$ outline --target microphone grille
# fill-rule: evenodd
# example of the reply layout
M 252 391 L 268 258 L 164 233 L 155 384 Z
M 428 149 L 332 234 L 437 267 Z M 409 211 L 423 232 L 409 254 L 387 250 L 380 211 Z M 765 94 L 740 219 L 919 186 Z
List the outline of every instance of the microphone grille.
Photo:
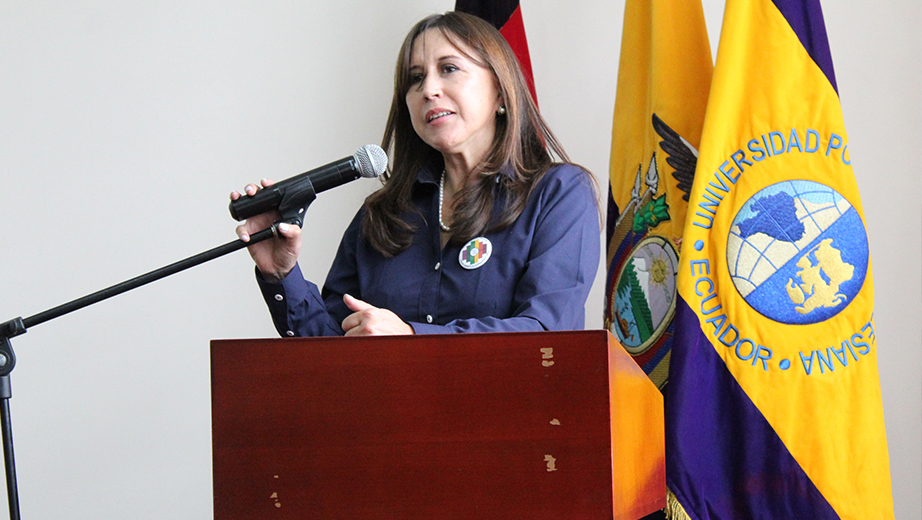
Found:
M 358 165 L 360 176 L 367 178 L 371 178 L 379 176 L 386 170 L 388 162 L 387 155 L 381 147 L 373 144 L 368 144 L 359 149 L 356 153 L 354 157 Z

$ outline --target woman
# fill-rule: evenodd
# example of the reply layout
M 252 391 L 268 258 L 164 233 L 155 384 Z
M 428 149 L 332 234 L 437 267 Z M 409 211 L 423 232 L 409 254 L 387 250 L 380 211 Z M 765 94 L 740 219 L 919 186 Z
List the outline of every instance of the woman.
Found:
M 521 331 L 580 329 L 584 327 L 584 304 L 599 264 L 599 216 L 592 175 L 575 165 L 553 163 L 551 153 L 566 161 L 566 156 L 535 107 L 515 57 L 505 40 L 492 26 L 474 16 L 452 12 L 423 19 L 407 35 L 397 61 L 394 93 L 383 144 L 392 159 L 393 170 L 384 176 L 384 186 L 366 200 L 345 233 L 322 292 L 303 278 L 297 265 L 301 230 L 296 226 L 280 226 L 280 237 L 248 248 L 257 265 L 257 278 L 279 333 L 285 336 L 348 335 Z M 236 230 L 241 239 L 269 226 L 279 215 L 270 213 L 250 219 Z M 251 183 L 244 192 L 252 196 L 259 187 Z

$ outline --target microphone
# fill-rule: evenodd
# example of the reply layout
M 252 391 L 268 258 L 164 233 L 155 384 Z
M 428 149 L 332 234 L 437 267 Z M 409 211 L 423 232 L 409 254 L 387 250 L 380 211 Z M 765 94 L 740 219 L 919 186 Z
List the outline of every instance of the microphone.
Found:
M 377 177 L 385 171 L 388 161 L 386 153 L 377 145 L 370 144 L 362 147 L 353 155 L 284 180 L 262 189 L 251 196 L 243 196 L 231 202 L 229 207 L 231 215 L 234 219 L 240 221 L 271 210 L 278 209 L 282 215 L 283 220 L 295 219 L 299 220 L 307 206 L 315 199 L 316 194 L 362 177 L 369 178 Z

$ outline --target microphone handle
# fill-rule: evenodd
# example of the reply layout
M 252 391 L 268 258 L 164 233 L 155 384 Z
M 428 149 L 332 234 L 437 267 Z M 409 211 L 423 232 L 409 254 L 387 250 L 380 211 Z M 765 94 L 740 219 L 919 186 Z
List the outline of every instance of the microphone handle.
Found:
M 327 190 L 357 179 L 361 176 L 359 166 L 353 155 L 349 157 L 336 161 L 316 170 L 309 176 L 315 192 L 318 194 Z
M 315 169 L 289 178 L 262 189 L 252 196 L 243 196 L 230 203 L 230 212 L 232 217 L 238 221 L 278 208 L 282 203 L 288 189 L 296 186 L 300 189 L 304 188 L 305 181 L 312 187 L 315 194 L 356 179 L 361 177 L 357 162 L 353 155 Z

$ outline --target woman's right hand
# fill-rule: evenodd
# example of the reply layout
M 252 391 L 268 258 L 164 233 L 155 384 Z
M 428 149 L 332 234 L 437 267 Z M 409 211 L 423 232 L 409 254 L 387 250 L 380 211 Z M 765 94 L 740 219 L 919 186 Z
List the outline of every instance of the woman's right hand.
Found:
M 281 280 L 292 270 L 297 262 L 301 244 L 301 228 L 295 225 L 280 223 L 278 227 L 278 236 L 252 245 L 247 248 L 257 267 L 266 279 L 273 282 Z M 277 211 L 270 211 L 247 219 L 236 228 L 236 234 L 243 242 L 248 242 L 252 234 L 270 227 L 281 218 Z M 259 189 L 272 185 L 273 181 L 262 179 L 261 186 L 254 184 L 248 184 L 243 191 L 247 195 L 254 195 Z M 232 191 L 230 195 L 231 200 L 237 200 L 243 195 L 236 191 Z

